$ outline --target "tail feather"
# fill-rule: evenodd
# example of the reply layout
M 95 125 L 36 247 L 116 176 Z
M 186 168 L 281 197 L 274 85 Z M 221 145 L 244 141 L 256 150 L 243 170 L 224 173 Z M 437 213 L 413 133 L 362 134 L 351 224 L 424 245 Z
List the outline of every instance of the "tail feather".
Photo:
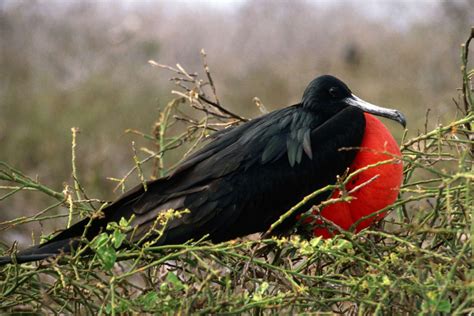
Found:
M 11 256 L 6 256 L 0 257 L 0 266 L 16 262 L 17 263 L 23 263 L 41 260 L 52 257 L 62 253 L 70 253 L 73 248 L 79 243 L 78 239 L 62 239 L 60 240 L 52 240 L 44 244 L 28 248 L 17 253 Z
M 92 240 L 98 234 L 106 228 L 108 222 L 113 221 L 118 221 L 122 217 L 129 217 L 131 208 L 130 205 L 140 197 L 143 191 L 141 186 L 137 186 L 117 201 L 103 209 L 105 216 L 93 219 L 90 224 L 91 218 L 86 218 L 73 225 L 69 228 L 61 232 L 50 240 L 42 244 L 23 250 L 12 256 L 8 256 L 0 257 L 0 266 L 14 262 L 23 263 L 41 260 L 56 256 L 62 253 L 70 253 L 73 249 L 77 249 L 79 245 L 79 240 L 84 234 L 87 240 Z

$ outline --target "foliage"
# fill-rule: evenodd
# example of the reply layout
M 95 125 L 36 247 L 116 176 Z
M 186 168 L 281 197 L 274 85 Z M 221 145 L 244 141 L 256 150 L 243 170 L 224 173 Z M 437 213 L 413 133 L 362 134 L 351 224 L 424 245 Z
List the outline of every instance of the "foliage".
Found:
M 331 239 L 312 238 L 306 239 L 299 236 L 257 239 L 247 238 L 216 244 L 200 241 L 170 246 L 157 246 L 150 242 L 138 248 L 125 249 L 121 248 L 128 225 L 126 219 L 109 225 L 107 230 L 74 254 L 38 264 L 11 265 L 0 268 L 0 309 L 6 312 L 30 312 L 95 314 L 140 313 L 174 314 L 203 313 L 244 313 L 269 314 L 315 312 L 362 314 L 382 313 L 387 314 L 465 314 L 474 310 L 472 254 L 473 209 L 472 174 L 474 106 L 471 81 L 474 71 L 468 67 L 469 44 L 474 36 L 474 28 L 468 41 L 462 48 L 462 94 L 458 106 L 460 118 L 403 141 L 402 147 L 405 166 L 405 178 L 400 198 L 391 208 L 391 215 L 377 227 L 357 233 L 343 232 Z M 131 131 L 149 141 L 151 145 L 138 151 L 133 147 L 135 167 L 123 177 L 115 180 L 120 188 L 129 176 L 136 173 L 143 182 L 149 173 L 151 178 L 164 175 L 177 164 L 167 166 L 165 159 L 171 150 L 183 153 L 183 158 L 213 131 L 238 123 L 245 119 L 221 106 L 203 51 L 205 80 L 179 66 L 175 68 L 151 62 L 155 66 L 168 69 L 176 75 L 173 80 L 180 89 L 174 92 L 177 96 L 162 111 L 152 134 Z M 2 162 L 0 172 L 0 179 L 8 183 L 7 192 L 0 200 L 5 200 L 26 190 L 37 190 L 55 200 L 52 205 L 33 216 L 2 223 L 2 230 L 28 222 L 65 217 L 70 225 L 74 217 L 99 214 L 98 201 L 85 196 L 77 174 L 73 171 L 73 183 L 60 192 L 51 189 Z M 68 212 L 57 216 L 50 211 L 60 205 L 66 205 Z M 167 218 L 180 215 L 170 211 Z M 92 254 L 85 259 L 80 257 L 88 252 Z

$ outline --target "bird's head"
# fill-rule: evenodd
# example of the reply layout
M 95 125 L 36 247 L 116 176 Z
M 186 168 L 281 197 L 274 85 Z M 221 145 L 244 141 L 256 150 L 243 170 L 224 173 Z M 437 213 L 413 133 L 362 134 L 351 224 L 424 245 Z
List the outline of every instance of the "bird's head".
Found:
M 313 80 L 304 91 L 302 102 L 303 107 L 322 113 L 334 114 L 349 106 L 354 106 L 360 108 L 362 111 L 391 119 L 398 122 L 404 127 L 406 126 L 406 120 L 403 114 L 397 110 L 385 108 L 367 102 L 354 95 L 345 83 L 333 76 L 327 75 L 323 75 Z

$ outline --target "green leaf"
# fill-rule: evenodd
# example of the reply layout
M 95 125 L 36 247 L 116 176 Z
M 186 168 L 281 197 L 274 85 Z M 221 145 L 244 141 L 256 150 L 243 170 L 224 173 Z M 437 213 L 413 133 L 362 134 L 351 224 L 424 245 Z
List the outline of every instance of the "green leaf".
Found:
M 94 239 L 91 244 L 92 249 L 96 250 L 96 251 L 103 247 L 107 244 L 109 237 L 107 233 L 101 233 L 101 234 L 94 238 Z
M 115 249 L 117 249 L 121 246 L 124 239 L 125 239 L 126 235 L 118 230 L 113 231 L 112 240 L 114 244 Z
M 158 294 L 155 292 L 148 292 L 148 293 L 141 296 L 140 295 L 139 302 L 141 306 L 143 306 L 144 309 L 149 310 L 153 308 L 156 304 L 158 301 Z
M 122 217 L 119 222 L 119 226 L 122 228 L 125 228 L 129 227 L 129 221 L 127 220 L 123 217 Z
M 450 312 L 452 307 L 450 302 L 447 300 L 439 300 L 437 304 L 437 311 L 440 312 L 448 313 Z
M 117 257 L 115 249 L 111 247 L 102 247 L 97 253 L 102 264 L 105 269 L 110 270 L 114 265 L 116 261 Z
M 111 238 L 107 233 L 103 233 L 94 238 L 91 244 L 92 249 L 95 250 L 102 265 L 105 269 L 110 270 L 113 266 L 116 261 L 117 256 L 114 247 L 110 244 Z
M 112 306 L 110 302 L 106 305 L 106 306 L 105 310 L 106 314 L 111 314 L 112 310 Z
M 172 272 L 168 272 L 166 279 L 167 282 L 173 285 L 173 287 L 177 290 L 181 290 L 185 288 L 185 287 L 183 284 L 176 275 Z
M 118 225 L 116 222 L 109 222 L 108 224 L 107 222 L 106 230 L 109 231 L 113 231 L 117 229 L 118 229 L 119 226 Z
M 129 301 L 125 300 L 120 300 L 118 304 L 115 309 L 115 311 L 119 313 L 123 313 L 129 310 L 130 310 L 130 305 Z

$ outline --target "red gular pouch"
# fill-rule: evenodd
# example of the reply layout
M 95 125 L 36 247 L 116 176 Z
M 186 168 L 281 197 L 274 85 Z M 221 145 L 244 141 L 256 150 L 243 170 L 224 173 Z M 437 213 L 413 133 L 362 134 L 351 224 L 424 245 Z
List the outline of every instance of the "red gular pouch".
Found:
M 403 165 L 401 159 L 396 161 L 369 168 L 354 176 L 345 186 L 346 193 L 360 185 L 367 183 L 348 195 L 353 198 L 348 202 L 343 201 L 328 205 L 323 208 L 319 215 L 343 229 L 347 230 L 360 219 L 378 211 L 394 203 L 397 198 L 403 178 Z M 366 121 L 365 133 L 359 151 L 349 169 L 349 174 L 364 167 L 394 158 L 401 158 L 401 153 L 397 143 L 389 131 L 382 122 L 372 115 L 364 113 Z M 314 235 L 329 238 L 335 234 L 334 229 L 329 228 L 330 224 L 326 224 L 319 220 L 315 220 Z M 386 216 L 386 211 L 361 221 L 354 230 L 357 232 L 371 225 Z M 340 190 L 336 190 L 330 198 L 337 198 L 341 196 Z M 316 210 L 313 214 L 318 215 Z

